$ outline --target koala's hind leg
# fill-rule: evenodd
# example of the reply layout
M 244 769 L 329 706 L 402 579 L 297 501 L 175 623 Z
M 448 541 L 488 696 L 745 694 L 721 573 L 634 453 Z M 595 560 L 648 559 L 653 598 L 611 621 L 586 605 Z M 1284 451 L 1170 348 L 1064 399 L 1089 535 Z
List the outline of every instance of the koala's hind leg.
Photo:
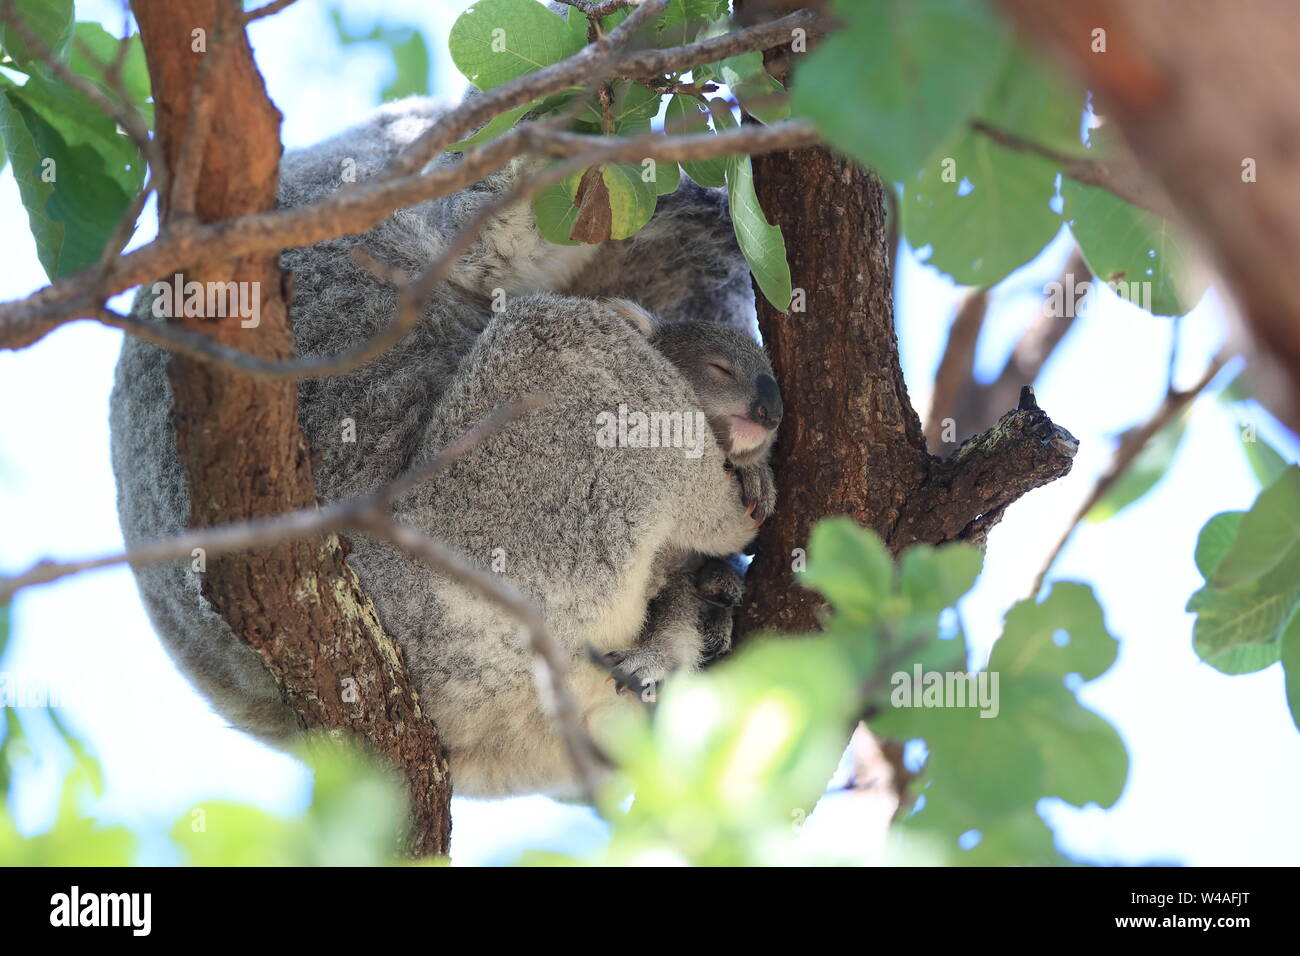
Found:
M 694 670 L 725 654 L 731 647 L 732 618 L 743 594 L 743 578 L 725 559 L 707 559 L 697 567 L 675 571 L 649 605 L 646 622 L 634 647 L 599 655 L 598 663 L 609 669 L 619 693 L 629 688 L 639 692 L 644 702 L 654 702 L 657 684 L 674 672 Z
M 744 593 L 744 579 L 733 558 L 709 558 L 693 573 L 695 589 L 701 603 L 699 614 L 699 627 L 702 639 L 701 666 L 707 666 L 730 652 L 735 611 L 742 601 Z

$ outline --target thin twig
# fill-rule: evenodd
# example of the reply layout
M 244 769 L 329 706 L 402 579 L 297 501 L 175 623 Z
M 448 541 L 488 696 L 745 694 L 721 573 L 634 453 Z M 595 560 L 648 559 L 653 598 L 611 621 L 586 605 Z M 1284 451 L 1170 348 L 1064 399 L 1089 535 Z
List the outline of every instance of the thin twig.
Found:
M 957 398 L 965 384 L 972 380 L 977 346 L 988 308 L 989 293 L 987 288 L 978 288 L 969 292 L 959 307 L 950 327 L 946 347 L 937 370 L 924 432 L 931 451 L 938 453 L 945 421 L 951 419 L 956 422 L 958 413 Z M 958 440 L 954 433 L 953 442 Z
M 1176 209 L 1157 184 L 1142 173 L 1133 157 L 1124 153 L 1105 159 L 1073 156 L 1028 139 L 1010 131 L 995 127 L 982 121 L 974 121 L 970 128 L 1007 148 L 1041 157 L 1060 167 L 1064 176 L 1082 184 L 1099 187 L 1131 203 L 1166 219 L 1175 220 L 1179 218 Z
M 823 15 L 811 10 L 800 10 L 775 20 L 698 42 L 657 50 L 640 51 L 620 58 L 614 66 L 615 75 L 622 78 L 639 79 L 688 70 L 703 63 L 708 63 L 740 54 L 782 46 L 791 43 L 797 31 L 802 31 L 810 38 L 825 32 L 828 21 Z
M 476 96 L 468 97 L 441 118 L 409 145 L 389 165 L 380 177 L 386 179 L 412 175 L 472 130 L 507 111 L 572 87 L 599 83 L 609 77 L 614 59 L 621 48 L 643 24 L 666 9 L 668 0 L 643 0 L 629 16 L 613 30 L 567 59 L 519 77 Z
M 562 3 L 577 9 L 591 18 L 601 18 L 622 9 L 633 7 L 638 5 L 639 0 L 558 0 Z
M 535 665 L 534 678 L 543 711 L 557 726 L 584 796 L 595 806 L 601 778 L 608 765 L 603 755 L 582 726 L 580 707 L 568 687 L 565 675 L 571 664 L 546 629 L 544 620 L 534 603 L 508 581 L 471 564 L 439 542 L 406 525 L 387 519 L 373 519 L 363 527 L 373 534 L 387 539 L 413 556 L 447 575 L 519 621 Z
M 8 325 L 12 338 L 0 337 L 0 343 L 13 348 L 28 344 L 60 323 L 89 317 L 175 351 L 267 379 L 322 378 L 346 373 L 382 354 L 413 327 L 433 287 L 472 243 L 485 222 L 508 203 L 523 200 L 573 172 L 600 163 L 652 159 L 680 161 L 797 148 L 818 141 L 814 127 L 801 121 L 787 121 L 769 126 L 750 125 L 724 131 L 671 136 L 652 131 L 633 138 L 591 136 L 550 129 L 541 124 L 526 124 L 471 152 L 460 163 L 368 192 L 364 203 L 357 204 L 358 190 L 339 192 L 313 206 L 250 215 L 211 224 L 182 224 L 166 235 L 119 258 L 110 274 L 102 278 L 84 271 L 62 279 L 26 299 L 0 305 L 0 329 Z M 181 328 L 113 313 L 100 304 L 108 295 L 180 269 L 203 248 L 220 248 L 223 255 L 234 256 L 308 244 L 341 233 L 365 231 L 392 209 L 409 205 L 412 191 L 443 195 L 482 179 L 484 166 L 499 168 L 516 156 L 528 152 L 568 159 L 526 180 L 482 211 L 457 236 L 410 290 L 392 324 L 372 339 L 339 356 L 297 358 L 281 362 L 248 355 Z
M 294 3 L 296 0 L 274 0 L 260 7 L 243 14 L 243 20 L 245 24 L 277 13 Z
M 550 403 L 549 396 L 531 395 L 499 410 L 444 448 L 438 455 L 374 492 L 316 508 L 299 510 L 272 517 L 189 531 L 164 539 L 138 544 L 118 554 L 70 562 L 40 562 L 20 575 L 0 579 L 0 604 L 9 601 L 20 589 L 58 580 L 80 572 L 124 564 L 138 567 L 167 561 L 190 559 L 198 548 L 209 558 L 259 548 L 266 548 L 288 541 L 358 529 L 390 542 L 464 586 L 520 622 L 534 660 L 538 692 L 545 714 L 555 721 L 585 796 L 594 802 L 607 762 L 582 725 L 580 709 L 564 678 L 571 663 L 551 637 L 535 604 L 510 582 L 475 565 L 432 537 L 395 520 L 389 512 L 393 503 L 404 494 L 442 472 L 513 421 Z
M 420 465 L 371 494 L 347 499 L 317 508 L 309 508 L 270 517 L 187 531 L 167 538 L 137 544 L 120 553 L 70 562 L 41 561 L 20 575 L 0 578 L 0 604 L 9 600 L 22 588 L 55 581 L 79 572 L 126 564 L 137 566 L 190 558 L 194 549 L 201 548 L 209 557 L 274 545 L 312 535 L 335 533 L 355 525 L 371 512 L 384 515 L 395 498 L 446 469 L 512 421 L 549 403 L 547 396 L 527 396 L 513 404 L 500 409 L 452 443 L 428 463 Z
M 1176 418 L 1208 385 L 1231 357 L 1228 353 L 1220 353 L 1212 358 L 1202 375 L 1189 389 L 1181 390 L 1169 389 L 1162 403 L 1146 421 L 1125 433 L 1106 471 L 1097 481 L 1054 547 L 1034 583 L 1031 595 L 1038 595 L 1048 574 L 1075 531 L 1088 514 L 1116 484 L 1155 435 Z

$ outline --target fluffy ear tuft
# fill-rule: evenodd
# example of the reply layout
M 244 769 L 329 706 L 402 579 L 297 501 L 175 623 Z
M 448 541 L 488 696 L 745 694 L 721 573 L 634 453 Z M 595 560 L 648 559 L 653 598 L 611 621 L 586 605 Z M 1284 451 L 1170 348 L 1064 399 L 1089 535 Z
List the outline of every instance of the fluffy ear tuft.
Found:
M 647 337 L 651 335 L 655 328 L 660 324 L 658 319 L 639 305 L 627 299 L 619 298 L 608 298 L 601 301 L 630 323 L 634 328 Z

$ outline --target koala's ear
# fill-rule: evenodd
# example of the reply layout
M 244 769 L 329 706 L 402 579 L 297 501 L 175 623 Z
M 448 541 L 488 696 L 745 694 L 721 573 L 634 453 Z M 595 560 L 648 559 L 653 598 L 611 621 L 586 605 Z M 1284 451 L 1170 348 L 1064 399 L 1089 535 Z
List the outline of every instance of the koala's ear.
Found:
M 610 298 L 602 301 L 627 321 L 644 336 L 649 337 L 660 323 L 657 318 L 637 304 L 629 300 L 620 298 Z

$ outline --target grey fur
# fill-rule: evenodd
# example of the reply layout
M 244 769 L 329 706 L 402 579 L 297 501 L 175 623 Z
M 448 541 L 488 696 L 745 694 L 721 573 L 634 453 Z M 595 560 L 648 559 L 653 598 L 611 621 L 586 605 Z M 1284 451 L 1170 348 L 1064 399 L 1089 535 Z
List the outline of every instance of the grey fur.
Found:
M 527 393 L 548 392 L 554 403 L 507 427 L 448 471 L 396 501 L 395 516 L 513 581 L 537 602 L 554 637 L 574 663 L 568 679 L 596 735 L 610 709 L 624 705 L 586 657 L 587 647 L 642 655 L 657 675 L 700 665 L 707 636 L 685 625 L 706 606 L 685 574 L 707 556 L 734 553 L 752 539 L 755 524 L 717 436 L 708 429 L 696 459 L 673 447 L 604 447 L 596 440 L 599 415 L 619 407 L 684 412 L 710 407 L 689 373 L 655 345 L 616 305 L 594 297 L 618 294 L 669 320 L 702 319 L 744 329 L 753 327 L 749 281 L 718 195 L 685 185 L 636 238 L 595 247 L 556 247 L 539 238 L 526 206 L 494 222 L 432 298 L 421 324 L 391 352 L 353 374 L 300 385 L 300 421 L 315 454 L 318 498 L 325 502 L 368 491 L 432 456 L 498 407 Z M 530 661 L 513 621 L 387 543 L 356 534 L 349 559 L 395 640 L 448 747 L 456 792 L 473 796 L 569 791 L 573 783 L 558 739 L 537 706 Z M 415 275 L 470 216 L 524 172 L 518 163 L 468 191 L 396 213 L 369 233 L 284 252 L 282 262 L 293 278 L 292 320 L 301 355 L 338 354 L 389 323 L 396 301 L 393 289 L 357 266 L 349 253 L 355 245 L 393 266 Z M 173 659 L 215 707 L 236 726 L 276 745 L 296 734 L 296 722 L 264 667 L 199 593 L 199 572 L 179 563 L 136 569 L 144 604 Z M 128 336 L 119 363 L 111 410 L 112 454 L 123 533 L 129 544 L 179 531 L 190 513 L 188 493 L 175 448 L 166 353 Z M 364 181 L 431 123 L 437 108 L 414 99 L 384 108 L 365 124 L 308 150 L 287 154 L 282 164 L 281 204 L 299 206 L 340 188 L 347 168 Z M 767 365 L 752 339 L 730 332 L 733 361 Z M 648 617 L 651 600 L 663 591 L 672 614 Z M 493 290 L 504 290 L 506 308 L 492 311 Z M 143 294 L 135 312 L 148 315 L 149 297 Z M 355 425 L 355 442 L 344 441 L 348 420 Z

